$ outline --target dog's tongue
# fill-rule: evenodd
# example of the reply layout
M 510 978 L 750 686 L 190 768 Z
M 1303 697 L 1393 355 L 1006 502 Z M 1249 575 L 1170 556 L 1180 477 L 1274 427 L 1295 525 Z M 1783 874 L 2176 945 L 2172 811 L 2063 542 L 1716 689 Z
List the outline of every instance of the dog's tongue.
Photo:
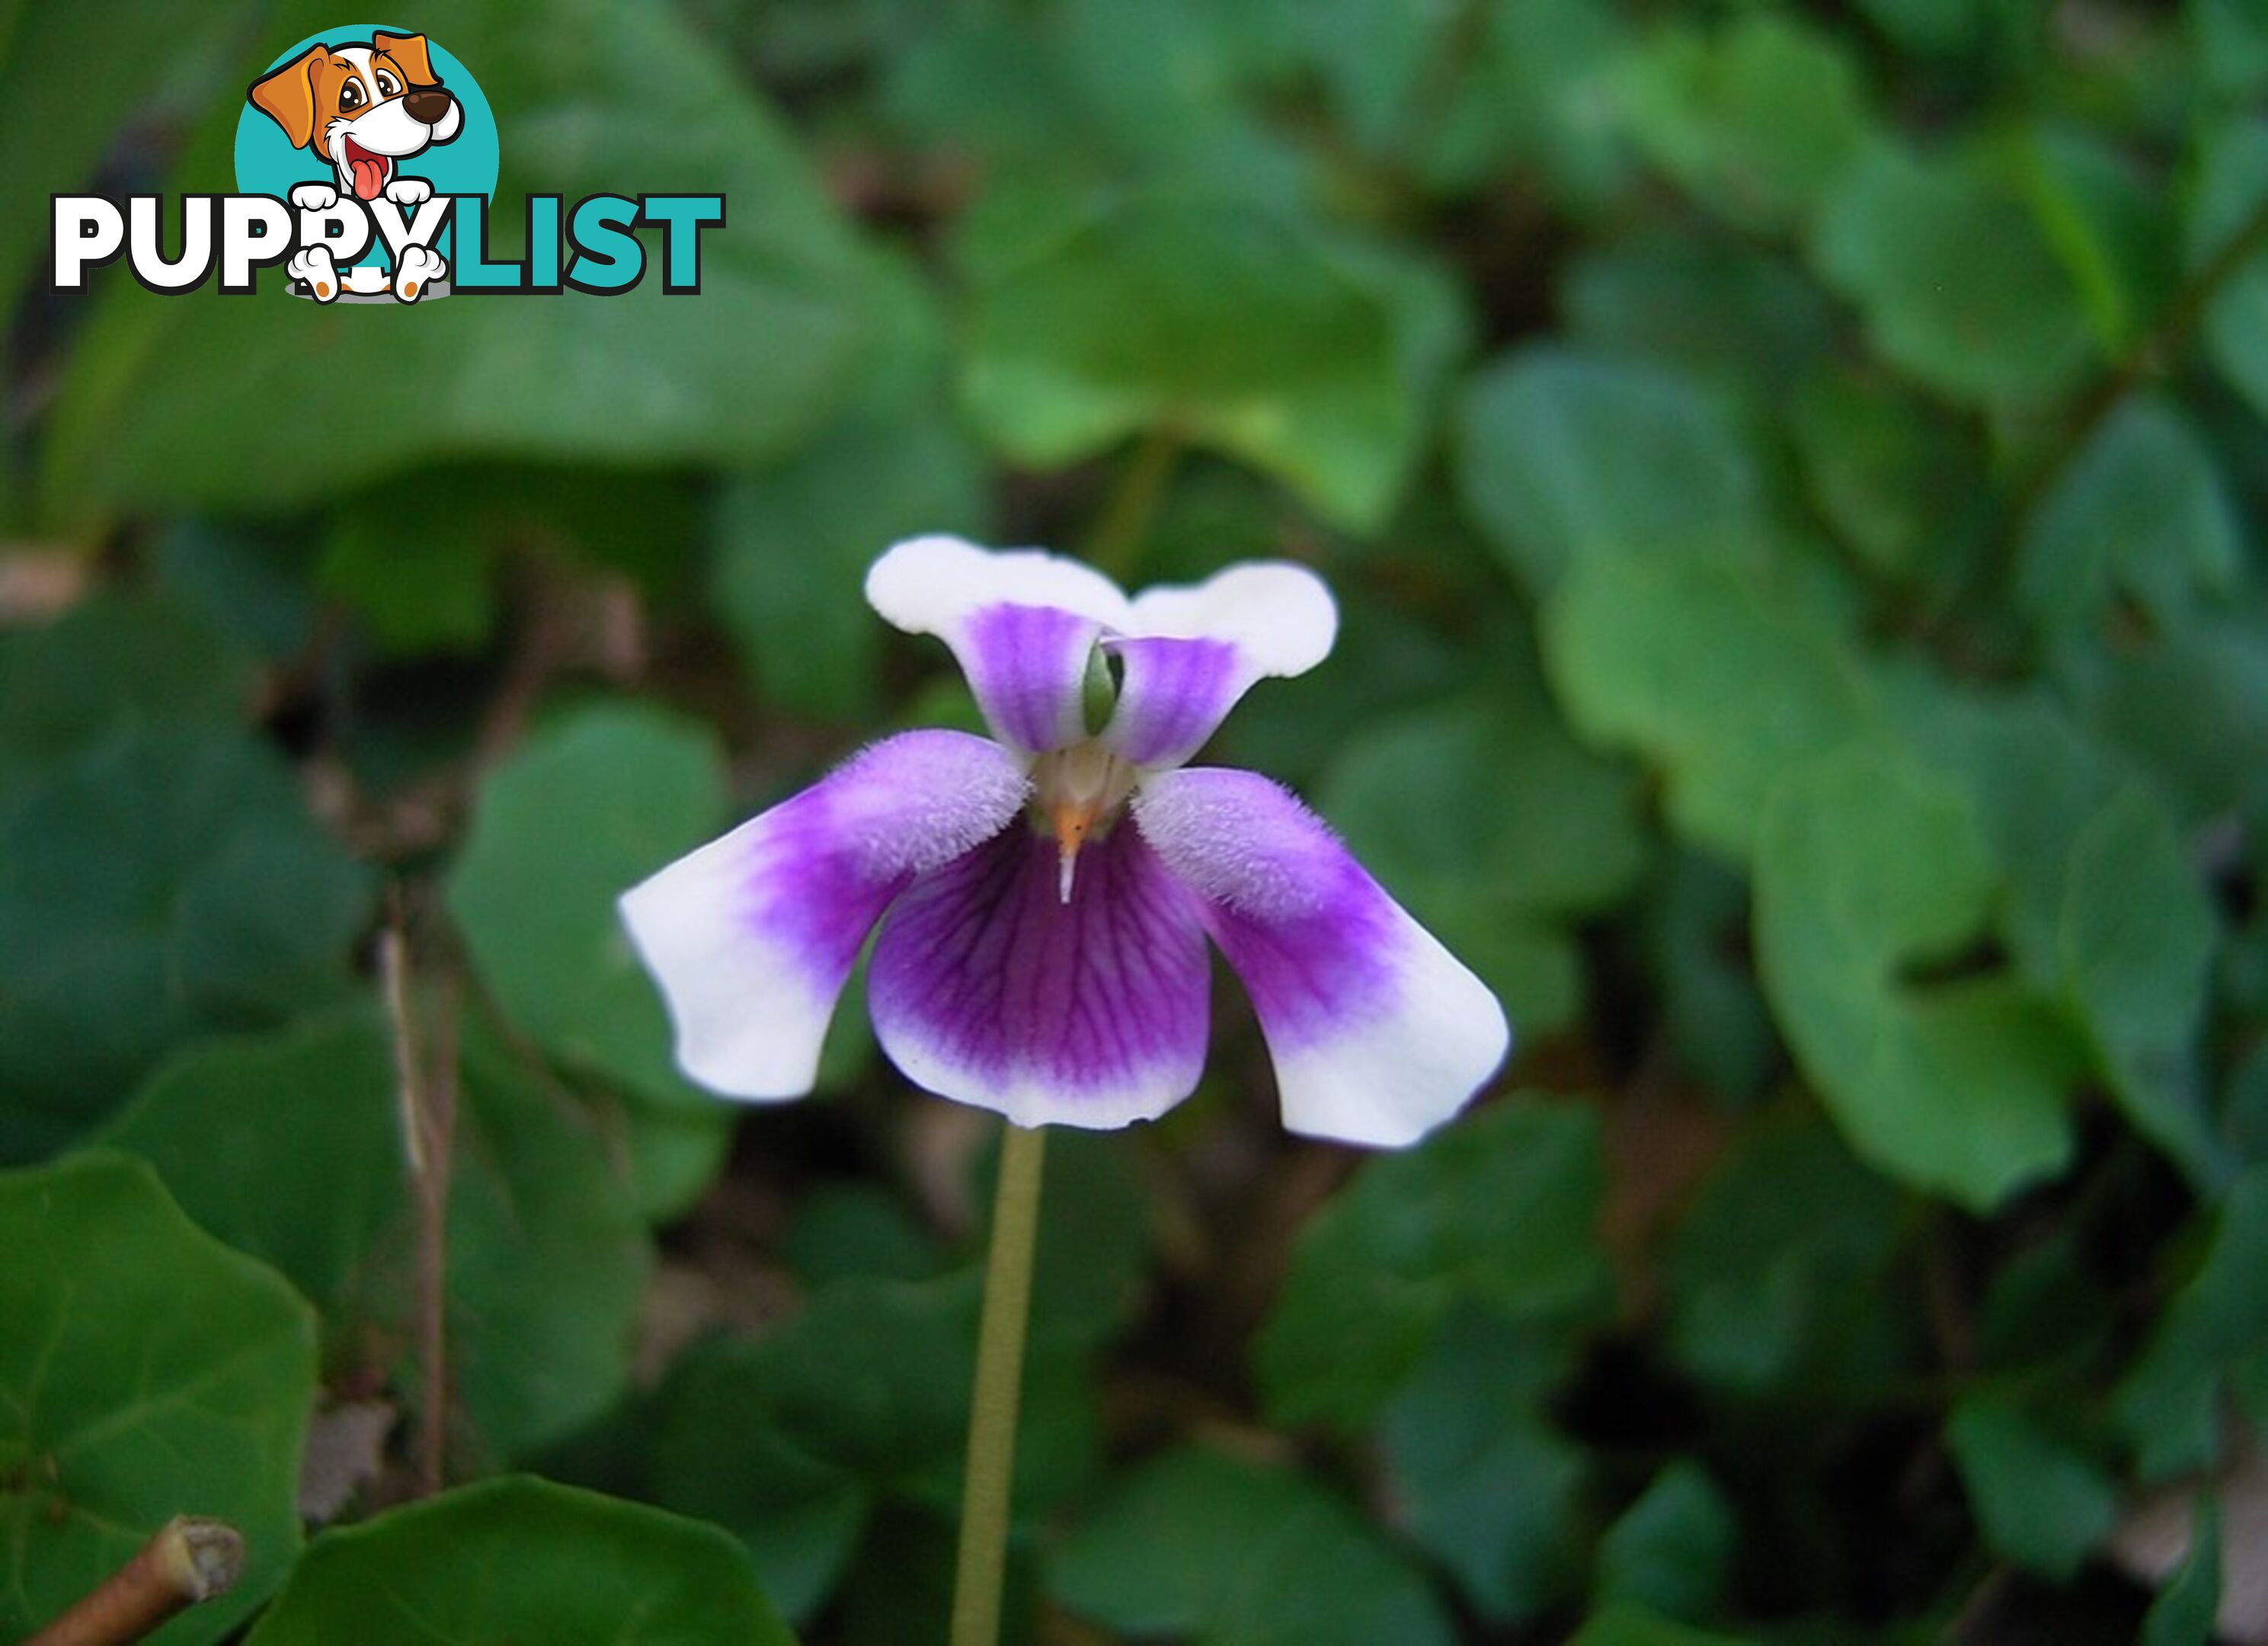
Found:
M 383 159 L 357 157 L 350 159 L 357 196 L 366 202 L 375 199 L 383 188 L 387 166 Z

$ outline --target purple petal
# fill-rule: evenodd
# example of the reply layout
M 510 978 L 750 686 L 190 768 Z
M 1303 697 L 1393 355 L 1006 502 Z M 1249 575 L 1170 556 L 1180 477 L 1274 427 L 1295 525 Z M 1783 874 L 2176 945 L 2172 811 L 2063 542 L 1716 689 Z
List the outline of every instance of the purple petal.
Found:
M 1029 787 L 1014 758 L 997 743 L 955 731 L 920 731 L 886 740 L 862 751 L 818 783 L 666 867 L 622 897 L 620 907 L 635 948 L 661 986 L 676 1032 L 678 1063 L 692 1080 L 726 1095 L 755 1098 L 794 1097 L 810 1089 L 828 1019 L 866 935 L 888 904 L 919 875 L 962 856 L 1002 832 L 1020 814 Z
M 1101 741 L 1138 766 L 1180 765 L 1197 751 L 1246 690 L 1261 676 L 1250 659 L 1230 641 L 1209 638 L 1134 638 L 1108 641 L 1107 649 L 1121 662 L 1122 675 L 1115 711 Z
M 1056 841 L 1029 828 L 1013 828 L 960 860 L 918 878 L 890 910 L 869 963 L 868 997 L 879 1040 L 890 1059 L 916 1083 L 946 1097 L 998 1111 L 1017 1124 L 1109 1128 L 1155 1117 L 1189 1094 L 1203 1071 L 1208 1019 L 1208 967 L 1197 903 L 1130 827 L 1121 826 L 1082 848 L 1070 902 L 1060 900 Z
M 887 621 L 911 633 L 938 635 L 954 650 L 989 725 L 1002 742 L 1030 756 L 1047 752 L 1084 739 L 1083 698 L 1089 659 L 1098 636 L 1124 631 L 1131 619 L 1130 603 L 1107 577 L 1075 561 L 1035 551 L 991 551 L 954 537 L 929 536 L 898 543 L 877 560 L 865 580 L 869 601 Z
M 1493 994 L 1377 885 L 1321 821 L 1281 787 L 1253 773 L 1218 769 L 1170 771 L 1147 779 L 1133 799 L 1135 823 L 1163 862 L 1204 901 L 1209 929 L 1250 993 L 1276 1067 L 1286 1127 L 1298 1132 L 1374 1145 L 1404 1145 L 1458 1111 L 1496 1070 L 1510 1044 L 1506 1022 Z
M 1322 581 L 1306 568 L 1285 563 L 1253 563 L 1232 566 L 1197 586 L 1152 587 L 1133 599 L 1123 637 L 1105 641 L 1122 666 L 1123 678 L 1113 719 L 1102 733 L 1102 742 L 1138 767 L 1177 766 L 1195 754 L 1244 693 L 1261 679 L 1302 674 L 1328 654 L 1337 630 L 1336 607 Z
M 968 613 L 951 641 L 979 707 L 995 734 L 1010 746 L 1035 755 L 1062 748 L 1086 738 L 1083 702 L 1089 657 L 1102 629 L 1094 620 L 1059 609 L 1003 604 Z

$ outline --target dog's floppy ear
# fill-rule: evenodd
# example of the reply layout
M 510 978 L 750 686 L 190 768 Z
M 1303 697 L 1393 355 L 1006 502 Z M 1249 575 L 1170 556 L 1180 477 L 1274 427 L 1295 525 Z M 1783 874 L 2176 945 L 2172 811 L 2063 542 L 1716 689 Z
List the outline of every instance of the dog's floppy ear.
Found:
M 378 52 L 393 57 L 402 69 L 409 83 L 414 85 L 430 85 L 440 84 L 431 65 L 426 36 L 421 35 L 396 35 L 377 31 L 372 37 L 372 48 Z
M 317 44 L 294 62 L 283 65 L 251 85 L 247 100 L 275 120 L 296 148 L 306 148 L 313 136 L 315 119 L 313 70 L 315 63 L 326 55 L 328 48 Z

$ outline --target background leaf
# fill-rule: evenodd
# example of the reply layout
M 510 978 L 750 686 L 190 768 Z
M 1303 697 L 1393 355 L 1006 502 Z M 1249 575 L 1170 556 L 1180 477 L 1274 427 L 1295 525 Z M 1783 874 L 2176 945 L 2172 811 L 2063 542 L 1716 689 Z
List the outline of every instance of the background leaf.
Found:
M 0 1243 L 15 1256 L 0 1272 L 0 1551 L 11 1580 L 0 1590 L 0 1627 L 31 1632 L 126 1563 L 151 1533 L 180 1512 L 225 1518 L 245 1537 L 246 1570 L 229 1595 L 189 1612 L 151 1637 L 166 1646 L 218 1641 L 235 1629 L 282 1580 L 300 1542 L 296 1496 L 302 1445 L 315 1391 L 315 1323 L 307 1307 L 272 1270 L 222 1245 L 188 1222 L 145 1166 L 107 1153 L 84 1153 L 40 1169 L 0 1173 Z
M 728 1638 L 762 1643 L 792 1642 L 732 1539 L 711 1526 L 526 1477 L 505 1477 L 397 1509 L 360 1526 L 328 1533 L 311 1548 L 287 1590 L 249 1638 L 262 1646 L 329 1641 L 376 1628 L 404 1642 L 444 1642 L 474 1635 L 637 1646 Z

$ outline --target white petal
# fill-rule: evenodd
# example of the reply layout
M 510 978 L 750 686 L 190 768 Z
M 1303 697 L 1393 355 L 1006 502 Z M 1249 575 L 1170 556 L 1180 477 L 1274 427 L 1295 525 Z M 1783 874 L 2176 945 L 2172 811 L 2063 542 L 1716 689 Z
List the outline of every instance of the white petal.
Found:
M 1335 642 L 1338 621 L 1336 602 L 1324 581 L 1308 568 L 1289 562 L 1253 562 L 1236 565 L 1195 586 L 1159 586 L 1144 590 L 1133 600 L 1131 635 L 1219 639 L 1233 643 L 1248 661 L 1256 677 L 1289 677 L 1306 672 L 1328 656 Z
M 1134 796 L 1134 822 L 1160 858 L 1205 904 L 1208 929 L 1251 996 L 1277 1070 L 1285 1123 L 1292 1131 L 1373 1146 L 1406 1145 L 1459 1111 L 1497 1070 L 1509 1047 L 1509 1027 L 1494 993 L 1378 886 L 1327 827 L 1281 786 L 1248 771 L 1196 768 L 1148 777 Z
M 862 751 L 822 780 L 666 867 L 622 896 L 619 906 L 636 949 L 661 987 L 674 1027 L 679 1065 L 691 1080 L 726 1096 L 763 1100 L 799 1096 L 812 1088 L 828 1023 L 865 937 L 893 898 L 917 875 L 960 857 L 998 834 L 1021 810 L 1028 785 L 1007 750 L 980 738 L 953 731 L 920 731 L 886 740 Z
M 956 537 L 937 535 L 904 541 L 887 550 L 870 569 L 865 584 L 866 599 L 880 616 L 904 631 L 954 640 L 968 616 L 984 608 L 1001 604 L 1046 607 L 1070 611 L 1113 630 L 1124 631 L 1132 611 L 1125 594 L 1108 577 L 1079 561 L 1035 550 L 992 550 Z
M 902 630 L 941 637 L 950 646 L 995 737 L 1027 756 L 1036 756 L 1086 739 L 1084 701 L 1089 665 L 1097 639 L 1129 620 L 1131 607 L 1108 579 L 1076 562 L 1035 551 L 993 552 L 951 537 L 932 536 L 902 543 L 881 556 L 867 575 L 868 599 L 880 614 Z

